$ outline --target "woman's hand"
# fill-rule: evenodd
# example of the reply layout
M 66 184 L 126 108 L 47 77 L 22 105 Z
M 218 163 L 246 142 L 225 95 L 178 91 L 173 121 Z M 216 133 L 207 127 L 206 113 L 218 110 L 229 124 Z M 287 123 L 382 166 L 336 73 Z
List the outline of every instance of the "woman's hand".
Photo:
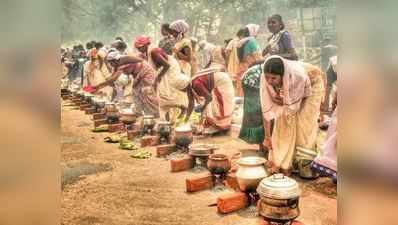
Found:
M 178 119 L 184 118 L 182 117 L 185 116 L 187 111 L 187 108 L 183 105 L 181 105 L 177 107 L 181 110 L 179 111 L 181 111 L 178 117 Z
M 269 137 L 265 137 L 264 142 L 264 146 L 268 148 L 268 150 L 272 150 L 272 141 L 270 135 Z

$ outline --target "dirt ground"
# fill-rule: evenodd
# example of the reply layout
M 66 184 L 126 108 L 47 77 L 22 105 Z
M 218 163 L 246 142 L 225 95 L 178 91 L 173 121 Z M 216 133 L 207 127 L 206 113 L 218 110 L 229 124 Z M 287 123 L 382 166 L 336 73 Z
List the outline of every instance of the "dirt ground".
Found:
M 207 190 L 188 195 L 185 191 L 185 178 L 197 173 L 195 170 L 176 173 L 171 173 L 168 159 L 152 157 L 148 159 L 134 159 L 129 156 L 131 152 L 118 149 L 118 144 L 104 143 L 103 139 L 109 133 L 91 133 L 92 126 L 91 116 L 87 116 L 81 111 L 63 105 L 62 112 L 61 164 L 63 169 L 62 180 L 62 225 L 68 225 L 201 225 L 258 225 L 259 218 L 255 214 L 255 209 L 251 207 L 226 215 L 218 214 L 216 207 L 210 205 L 216 202 L 216 197 L 231 190 Z M 302 180 L 298 178 L 302 191 L 300 202 L 301 216 L 297 219 L 307 225 L 337 225 L 337 212 L 336 189 L 329 178 L 321 178 L 314 181 Z M 223 136 L 204 139 L 195 139 L 195 143 L 206 142 L 217 143 L 221 148 L 217 151 L 230 155 L 240 151 L 243 155 L 256 154 L 243 142 L 229 136 Z M 155 147 L 146 148 L 155 156 Z

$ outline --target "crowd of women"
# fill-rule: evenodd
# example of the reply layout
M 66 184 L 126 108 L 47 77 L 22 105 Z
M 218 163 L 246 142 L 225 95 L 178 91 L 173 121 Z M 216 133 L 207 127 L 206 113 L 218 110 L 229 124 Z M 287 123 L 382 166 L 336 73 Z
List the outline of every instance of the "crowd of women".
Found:
M 202 114 L 198 131 L 204 134 L 223 133 L 231 128 L 235 97 L 243 97 L 243 118 L 239 138 L 250 144 L 257 144 L 268 160 L 268 165 L 273 172 L 282 172 L 288 176 L 292 171 L 301 173 L 308 169 L 315 170 L 319 173 L 336 177 L 336 144 L 337 102 L 336 93 L 337 57 L 332 58 L 327 77 L 317 66 L 299 61 L 292 42 L 291 34 L 286 30 L 281 15 L 271 15 L 267 21 L 268 29 L 272 34 L 268 39 L 268 43 L 262 51 L 256 41 L 260 26 L 256 24 L 248 24 L 237 31 L 236 37 L 226 40 L 222 46 L 188 37 L 190 26 L 182 19 L 161 26 L 161 33 L 163 37 L 157 45 L 147 35 L 138 35 L 133 42 L 133 49 L 129 48 L 123 38 L 118 37 L 109 46 L 93 41 L 86 44 L 86 50 L 82 46 L 73 48 L 78 50 L 79 54 L 70 54 L 70 50 L 63 50 L 63 64 L 70 69 L 66 76 L 72 77 L 73 71 L 68 55 L 78 55 L 83 58 L 81 82 L 83 86 L 88 86 L 96 93 L 117 101 L 129 95 L 135 104 L 136 114 L 150 114 L 173 123 L 178 119 L 188 121 L 193 110 Z M 316 146 L 319 129 L 329 127 L 324 146 Z M 317 153 L 317 148 L 322 150 Z

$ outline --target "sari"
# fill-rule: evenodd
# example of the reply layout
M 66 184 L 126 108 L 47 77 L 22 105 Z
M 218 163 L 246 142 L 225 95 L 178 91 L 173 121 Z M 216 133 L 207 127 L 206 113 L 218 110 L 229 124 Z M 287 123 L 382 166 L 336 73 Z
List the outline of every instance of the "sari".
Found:
M 231 126 L 234 107 L 234 89 L 232 81 L 227 73 L 223 72 L 214 72 L 210 74 L 208 73 L 199 73 L 192 78 L 191 83 L 193 92 L 195 96 L 204 97 L 204 93 L 210 92 L 212 96 L 212 100 L 206 108 L 205 108 L 203 113 L 204 117 L 203 125 L 204 129 L 204 133 L 214 133 L 220 131 L 229 130 Z M 212 88 L 210 84 L 210 78 L 211 74 L 213 74 L 214 78 L 214 87 Z
M 243 93 L 240 80 L 243 74 L 249 67 L 249 66 L 262 58 L 256 42 L 254 38 L 253 37 L 249 37 L 243 39 L 239 41 L 237 51 L 238 56 L 239 60 L 239 67 L 236 78 L 237 80 L 236 86 L 237 96 L 243 97 Z
M 185 88 L 189 83 L 189 76 L 182 73 L 178 62 L 174 57 L 169 55 L 167 58 L 170 66 L 167 72 L 165 73 L 160 82 L 157 89 L 157 94 L 159 101 L 159 107 L 160 117 L 162 120 L 166 120 L 166 114 L 169 113 L 170 122 L 175 123 L 180 112 L 180 110 L 174 106 L 178 105 L 182 105 L 186 107 L 188 106 L 188 99 L 186 93 L 180 90 Z
M 273 99 L 276 95 L 275 90 L 265 81 L 265 76 L 261 76 L 260 87 L 260 96 L 263 116 L 265 120 L 269 121 L 275 118 L 275 124 L 272 135 L 272 151 L 270 151 L 269 159 L 273 162 L 276 167 L 286 170 L 291 169 L 296 156 L 297 149 L 304 149 L 316 155 L 315 147 L 318 131 L 318 120 L 320 113 L 320 106 L 324 96 L 325 90 L 322 71 L 313 65 L 297 61 L 287 60 L 279 56 L 270 56 L 266 61 L 275 57 L 279 58 L 283 61 L 285 73 L 283 77 L 283 105 L 281 106 L 273 102 Z
M 153 86 L 155 79 L 155 70 L 145 61 L 138 63 L 130 63 L 119 67 L 118 70 L 126 74 L 133 76 L 132 94 L 134 103 L 136 108 L 136 112 L 140 114 L 143 112 L 148 115 L 153 115 L 158 118 L 159 114 L 159 102 L 154 89 Z
M 260 100 L 260 80 L 262 73 L 262 69 L 261 65 L 255 65 L 248 70 L 242 77 L 242 87 L 244 95 L 243 112 L 243 119 L 241 128 L 239 138 L 250 144 L 258 144 L 263 143 L 264 139 L 264 130 L 262 114 Z
M 237 80 L 237 75 L 239 71 L 239 60 L 237 51 L 237 47 L 239 40 L 236 38 L 229 42 L 226 48 L 227 51 L 230 51 L 230 54 L 228 59 L 227 70 L 228 72 L 231 76 L 231 78 L 235 84 L 236 86 L 236 82 L 240 82 L 240 80 Z

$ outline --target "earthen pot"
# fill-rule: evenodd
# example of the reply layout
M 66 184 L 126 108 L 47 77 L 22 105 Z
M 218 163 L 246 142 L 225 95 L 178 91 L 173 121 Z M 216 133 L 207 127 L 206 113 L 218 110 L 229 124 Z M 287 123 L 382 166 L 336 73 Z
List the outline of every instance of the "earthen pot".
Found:
M 230 169 L 231 167 L 231 163 L 227 156 L 223 154 L 212 154 L 211 156 L 210 154 L 207 164 L 207 166 L 210 172 L 214 174 L 223 174 L 227 173 Z

